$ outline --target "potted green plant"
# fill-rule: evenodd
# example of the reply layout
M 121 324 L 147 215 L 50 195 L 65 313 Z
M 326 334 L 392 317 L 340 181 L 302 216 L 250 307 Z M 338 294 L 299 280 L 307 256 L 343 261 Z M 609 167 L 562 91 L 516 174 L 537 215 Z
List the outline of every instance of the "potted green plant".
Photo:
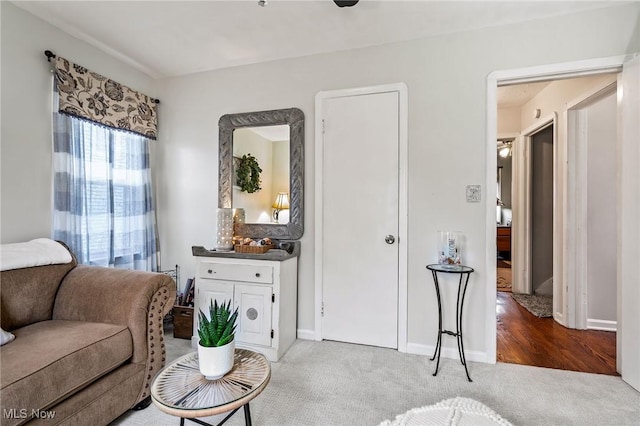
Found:
M 198 349 L 199 367 L 202 374 L 209 380 L 219 379 L 232 369 L 234 360 L 235 342 L 235 332 L 238 309 L 231 313 L 231 300 L 218 304 L 217 300 L 211 300 L 209 311 L 209 319 L 201 309 L 199 311 L 199 321 L 198 332 L 199 336 Z

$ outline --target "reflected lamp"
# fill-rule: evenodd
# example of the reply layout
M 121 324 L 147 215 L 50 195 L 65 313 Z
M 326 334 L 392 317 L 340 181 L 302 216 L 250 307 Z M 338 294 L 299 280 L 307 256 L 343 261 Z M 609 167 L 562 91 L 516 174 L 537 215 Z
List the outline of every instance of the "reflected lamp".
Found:
M 289 209 L 289 198 L 288 193 L 284 192 L 279 192 L 272 206 L 274 210 L 273 213 L 273 218 L 275 223 L 279 223 L 278 218 L 281 210 Z

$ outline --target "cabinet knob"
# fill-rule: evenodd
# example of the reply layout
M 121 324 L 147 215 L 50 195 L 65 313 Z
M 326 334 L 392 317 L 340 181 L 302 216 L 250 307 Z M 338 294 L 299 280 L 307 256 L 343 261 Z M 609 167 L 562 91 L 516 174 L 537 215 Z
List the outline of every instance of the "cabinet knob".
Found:
M 207 271 L 209 274 L 212 274 L 213 271 L 210 269 Z
M 255 275 L 256 277 L 260 277 L 262 275 L 260 273 L 256 273 Z

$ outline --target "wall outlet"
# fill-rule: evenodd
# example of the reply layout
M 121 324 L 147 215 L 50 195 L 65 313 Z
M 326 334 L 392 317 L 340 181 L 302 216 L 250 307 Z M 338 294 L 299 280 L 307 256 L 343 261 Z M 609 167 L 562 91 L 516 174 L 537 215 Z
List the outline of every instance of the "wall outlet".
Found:
M 481 185 L 467 185 L 466 188 L 466 196 L 467 202 L 471 202 L 475 203 L 481 201 Z

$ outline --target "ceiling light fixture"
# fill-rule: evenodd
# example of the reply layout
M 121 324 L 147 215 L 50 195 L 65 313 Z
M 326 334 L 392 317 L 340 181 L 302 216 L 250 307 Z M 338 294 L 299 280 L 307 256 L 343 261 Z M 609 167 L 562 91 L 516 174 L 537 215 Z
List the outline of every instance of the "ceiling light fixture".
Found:
M 512 146 L 513 142 L 511 141 L 500 141 L 499 139 L 498 144 L 498 155 L 503 158 L 505 158 L 509 157 L 512 153 Z
M 359 0 L 352 0 L 348 1 L 334 0 L 334 3 L 339 7 L 351 7 L 358 3 Z

